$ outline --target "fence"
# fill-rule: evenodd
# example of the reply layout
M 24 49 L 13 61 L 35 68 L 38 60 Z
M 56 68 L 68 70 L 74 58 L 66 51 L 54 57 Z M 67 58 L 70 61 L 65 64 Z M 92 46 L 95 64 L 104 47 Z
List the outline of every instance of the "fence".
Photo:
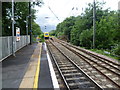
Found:
M 6 58 L 12 54 L 12 36 L 8 36 L 6 37 L 0 37 L 0 61 L 1 61 Z M 20 41 L 16 41 L 15 49 L 15 52 L 25 46 L 30 43 L 30 36 L 20 36 Z M 14 37 L 15 39 L 16 40 L 16 36 Z

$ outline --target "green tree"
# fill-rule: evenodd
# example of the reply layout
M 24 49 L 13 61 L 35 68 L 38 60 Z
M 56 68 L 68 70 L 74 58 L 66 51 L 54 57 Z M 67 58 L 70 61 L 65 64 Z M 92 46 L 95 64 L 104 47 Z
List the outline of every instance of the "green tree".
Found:
M 16 22 L 15 27 L 19 27 L 21 31 L 21 35 L 26 35 L 26 17 L 29 16 L 29 2 L 14 2 L 14 8 L 15 8 L 14 10 L 15 14 L 14 12 L 15 16 L 15 20 Z M 12 24 L 11 26 L 12 22 L 11 20 L 12 10 L 12 3 L 10 2 L 2 2 L 2 36 L 11 36 L 12 34 Z M 37 6 L 41 6 L 43 4 L 42 0 L 37 0 L 39 1 L 35 3 L 34 1 L 32 4 L 32 6 L 39 5 Z M 32 17 L 32 20 L 33 22 L 35 18 L 35 14 L 36 10 L 32 9 L 32 15 L 31 13 Z
M 80 35 L 80 45 L 85 47 L 88 48 L 92 48 L 92 43 L 93 31 L 88 29 L 89 30 L 84 30 Z
M 117 25 L 116 27 L 117 24 L 116 20 L 116 16 L 115 12 L 111 12 L 107 15 L 109 16 L 103 16 L 100 21 L 100 22 L 97 23 L 97 26 L 96 37 L 97 35 L 96 40 L 97 48 L 110 49 L 111 49 L 111 46 L 114 45 L 115 40 L 114 42 L 114 36 L 116 32 L 117 27 L 116 29 Z
M 2 34 L 3 36 L 8 35 L 6 36 L 11 35 L 12 35 L 11 24 L 11 16 L 10 18 L 11 12 L 11 10 L 12 6 L 11 8 L 12 4 L 9 2 L 2 2 Z
M 95 40 L 96 47 L 97 49 L 101 49 L 114 50 L 114 53 L 118 55 L 119 55 L 120 47 L 119 41 L 120 43 L 120 11 L 117 12 L 115 11 L 110 10 L 109 8 L 105 10 L 102 8 L 105 3 L 96 2 L 96 27 L 97 25 L 96 32 L 96 42 Z M 90 48 L 92 47 L 93 37 L 93 4 L 89 3 L 88 6 L 82 14 L 76 17 L 70 17 L 65 19 L 64 21 L 57 25 L 57 27 L 55 33 L 57 36 L 60 35 L 64 35 L 68 36 L 69 39 L 72 44 L 77 45 L 88 48 Z
M 50 36 L 55 36 L 55 32 L 57 31 L 53 30 L 52 30 L 48 33 L 50 33 Z
M 61 23 L 57 25 L 56 33 L 58 37 L 58 35 L 63 35 L 67 36 L 68 40 L 70 40 L 70 32 L 71 32 L 73 25 L 74 27 L 75 17 L 71 16 L 72 17 L 67 18 Z
M 43 33 L 41 30 L 39 25 L 34 22 L 32 24 L 32 28 L 33 32 L 32 33 L 33 35 L 37 35 L 37 36 Z

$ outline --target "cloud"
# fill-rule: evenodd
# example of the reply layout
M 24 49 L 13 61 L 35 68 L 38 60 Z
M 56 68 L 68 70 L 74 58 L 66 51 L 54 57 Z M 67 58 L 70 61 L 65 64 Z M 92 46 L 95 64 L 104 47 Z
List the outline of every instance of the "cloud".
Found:
M 38 24 L 39 24 L 43 32 L 50 31 L 51 30 L 55 30 L 57 25 L 60 21 L 58 21 L 54 15 L 53 16 L 53 12 L 52 14 L 48 7 L 44 6 L 42 8 L 38 7 L 36 7 L 34 8 L 40 12 L 36 13 L 37 19 L 34 21 Z M 46 25 L 46 30 L 45 28 Z M 47 18 L 46 19 L 46 17 L 47 17 Z
M 52 30 L 55 30 L 56 28 L 56 26 L 52 25 L 48 25 L 45 27 L 46 26 L 41 26 L 41 30 L 44 32 L 48 32 Z
M 43 0 L 45 4 L 41 7 L 35 7 L 36 10 L 38 10 L 38 13 L 36 13 L 37 19 L 35 20 L 37 24 L 38 23 L 41 27 L 43 32 L 45 31 L 49 31 L 55 29 L 58 23 L 62 22 L 66 17 L 73 16 L 73 15 L 75 16 L 79 15 L 84 11 L 87 6 L 88 3 L 93 3 L 93 0 Z M 112 10 L 117 10 L 118 8 L 118 2 L 119 0 L 95 0 L 101 2 L 105 1 L 106 2 L 106 6 L 105 4 L 104 8 L 109 8 L 110 6 Z M 52 8 L 50 9 L 55 13 L 53 14 L 48 7 Z M 54 16 L 56 15 L 60 20 L 60 21 Z M 45 26 L 47 26 L 47 29 L 45 29 Z M 44 18 L 47 17 L 49 18 Z

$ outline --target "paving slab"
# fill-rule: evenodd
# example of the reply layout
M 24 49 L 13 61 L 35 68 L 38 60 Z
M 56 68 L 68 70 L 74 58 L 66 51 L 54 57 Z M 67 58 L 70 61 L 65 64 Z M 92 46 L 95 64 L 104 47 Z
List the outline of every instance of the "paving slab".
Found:
M 31 56 L 32 56 L 34 51 L 36 48 L 38 44 L 39 43 L 34 43 L 31 45 L 29 45 L 21 49 L 17 52 L 16 53 L 16 57 L 11 56 L 7 58 L 1 62 L 2 64 L 2 88 L 19 88 L 21 81 L 22 81 L 25 74 L 28 68 L 30 61 Z
M 39 43 L 34 51 L 33 55 L 31 57 L 29 65 L 27 70 L 24 76 L 19 88 L 30 88 L 28 89 L 33 88 L 37 88 L 36 82 L 37 84 L 38 82 L 38 75 L 36 75 L 40 73 L 38 72 L 37 71 L 37 70 L 39 66 L 40 59 L 41 53 L 41 49 L 42 43 Z

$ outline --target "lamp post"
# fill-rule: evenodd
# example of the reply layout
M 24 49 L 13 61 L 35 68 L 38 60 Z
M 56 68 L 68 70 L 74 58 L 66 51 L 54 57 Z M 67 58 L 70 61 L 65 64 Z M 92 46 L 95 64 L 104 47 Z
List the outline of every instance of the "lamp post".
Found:
M 28 44 L 28 20 L 29 16 L 26 16 L 26 29 L 27 41 L 27 46 Z
M 29 23 L 30 35 L 30 45 L 32 45 L 32 20 L 31 7 L 31 2 L 29 2 Z
M 15 24 L 14 17 L 14 0 L 12 0 L 12 19 L 11 17 L 12 21 L 12 55 L 15 56 L 15 44 L 14 31 L 14 22 Z

